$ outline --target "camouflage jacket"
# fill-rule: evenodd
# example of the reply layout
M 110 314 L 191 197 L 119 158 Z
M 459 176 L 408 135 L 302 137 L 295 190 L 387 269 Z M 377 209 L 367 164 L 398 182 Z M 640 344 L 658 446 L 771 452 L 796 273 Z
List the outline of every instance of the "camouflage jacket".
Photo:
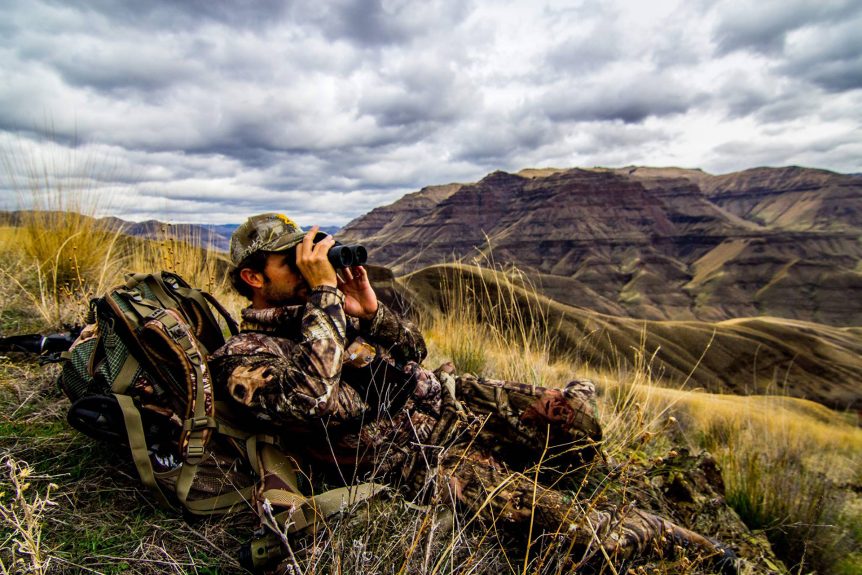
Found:
M 323 464 L 347 481 L 372 473 L 387 473 L 397 470 L 430 433 L 440 414 L 440 385 L 434 375 L 418 366 L 427 353 L 423 339 L 417 328 L 381 304 L 373 319 L 367 321 L 345 316 L 341 291 L 323 286 L 312 290 L 305 306 L 289 306 L 260 310 L 249 308 L 242 311 L 242 331 L 211 356 L 210 363 L 219 396 L 229 395 L 247 417 L 256 419 L 261 427 L 281 435 L 287 447 L 301 457 Z

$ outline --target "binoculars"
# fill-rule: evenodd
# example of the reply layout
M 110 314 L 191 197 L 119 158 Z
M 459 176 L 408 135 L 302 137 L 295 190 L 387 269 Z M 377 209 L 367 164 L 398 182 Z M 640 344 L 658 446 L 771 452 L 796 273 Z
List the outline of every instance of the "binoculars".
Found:
M 363 246 L 358 245 L 346 246 L 340 242 L 336 242 L 325 255 L 335 269 L 348 268 L 355 266 L 360 266 L 368 260 L 368 250 Z M 318 232 L 314 239 L 315 244 L 328 235 L 322 232 Z
M 365 247 L 360 245 L 344 245 L 336 241 L 335 245 L 327 253 L 328 260 L 335 269 L 347 268 L 365 264 L 367 260 L 367 251 Z M 314 239 L 315 244 L 328 236 L 320 231 Z
M 329 261 L 335 269 L 343 268 L 347 268 L 364 264 L 367 260 L 367 252 L 366 248 L 360 245 L 343 245 L 337 242 L 328 252 L 327 255 Z

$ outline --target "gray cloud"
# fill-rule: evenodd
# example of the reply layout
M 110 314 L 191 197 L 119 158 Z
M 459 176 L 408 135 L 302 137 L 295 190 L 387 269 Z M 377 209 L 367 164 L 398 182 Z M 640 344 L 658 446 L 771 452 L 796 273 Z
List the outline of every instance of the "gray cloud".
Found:
M 256 29 L 267 26 L 284 18 L 290 11 L 295 3 L 289 0 L 257 0 L 250 2 L 239 0 L 184 0 L 180 2 L 169 0 L 149 0 L 143 3 L 132 0 L 50 0 L 45 3 L 56 7 L 69 7 L 89 17 L 101 17 L 106 16 L 113 22 L 164 30 L 178 30 L 198 27 L 203 23 L 214 21 L 240 28 L 249 28 Z
M 848 132 L 816 138 L 803 142 L 793 141 L 789 138 L 766 138 L 755 141 L 745 141 L 741 140 L 729 141 L 714 148 L 719 173 L 720 172 L 737 170 L 734 159 L 740 154 L 749 155 L 751 166 L 769 166 L 798 165 L 816 167 L 825 165 L 827 158 L 831 161 L 840 160 L 852 162 L 862 154 L 862 130 L 858 129 Z M 775 162 L 776 157 L 782 158 L 782 162 Z
M 422 2 L 371 0 L 336 0 L 329 2 L 317 2 L 313 0 L 307 0 L 294 7 L 293 15 L 316 25 L 331 39 L 348 39 L 366 47 L 414 42 L 416 38 L 434 34 L 438 30 L 452 28 L 472 10 L 473 1 L 449 2 L 438 0 L 430 0 Z
M 859 13 L 860 5 L 853 0 L 837 0 L 826 2 L 803 0 L 764 0 L 756 2 L 749 2 L 730 0 L 716 5 L 714 9 L 718 22 L 714 32 L 714 36 L 722 52 L 744 49 L 768 53 L 777 53 L 783 49 L 788 35 L 798 29 L 819 24 L 834 24 Z
M 551 120 L 558 121 L 621 121 L 625 123 L 638 123 L 652 116 L 664 116 L 684 113 L 704 96 L 670 75 L 659 73 L 631 73 L 622 77 L 608 77 L 585 86 L 579 83 L 565 83 L 552 87 L 541 99 L 538 105 Z
M 250 211 L 292 208 L 305 220 L 335 225 L 428 184 L 478 180 L 493 169 L 517 170 L 535 166 L 678 164 L 715 171 L 750 167 L 752 163 L 816 165 L 841 171 L 861 171 L 857 139 L 862 121 L 860 7 L 855 2 L 681 2 L 536 3 L 530 0 L 409 2 L 405 0 L 303 0 L 260 2 L 134 2 L 34 0 L 25 3 L 0 0 L 0 151 L 17 137 L 38 164 L 77 151 L 95 158 L 76 167 L 73 174 L 92 188 L 116 195 L 108 208 L 128 217 L 235 223 Z M 14 188 L 0 180 L 0 208 L 18 207 Z
M 801 77 L 830 92 L 839 92 L 862 88 L 862 12 L 860 5 L 854 17 L 828 28 L 816 27 L 800 32 L 785 48 L 785 62 L 778 67 L 779 71 L 788 77 Z

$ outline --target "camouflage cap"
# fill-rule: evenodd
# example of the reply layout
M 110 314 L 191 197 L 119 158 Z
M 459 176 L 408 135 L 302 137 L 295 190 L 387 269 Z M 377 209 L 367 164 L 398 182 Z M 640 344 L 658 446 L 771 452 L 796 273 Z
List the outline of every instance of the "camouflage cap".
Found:
M 274 252 L 287 250 L 300 243 L 306 234 L 298 225 L 285 215 L 274 213 L 266 213 L 253 216 L 237 228 L 231 236 L 230 254 L 233 264 L 237 266 L 247 257 L 257 251 L 270 251 Z

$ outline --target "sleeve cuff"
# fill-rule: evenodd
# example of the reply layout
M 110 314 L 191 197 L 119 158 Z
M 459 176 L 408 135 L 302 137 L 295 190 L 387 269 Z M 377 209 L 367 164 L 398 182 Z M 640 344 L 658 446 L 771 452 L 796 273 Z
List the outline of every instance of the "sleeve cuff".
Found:
M 334 304 L 343 305 L 344 301 L 344 295 L 341 291 L 334 287 L 322 285 L 314 288 L 310 291 L 308 301 L 319 307 L 324 308 Z
M 373 317 L 367 320 L 360 320 L 360 326 L 363 332 L 373 336 L 378 334 L 381 325 L 385 321 L 387 314 L 391 313 L 382 302 L 378 301 L 378 308 Z

